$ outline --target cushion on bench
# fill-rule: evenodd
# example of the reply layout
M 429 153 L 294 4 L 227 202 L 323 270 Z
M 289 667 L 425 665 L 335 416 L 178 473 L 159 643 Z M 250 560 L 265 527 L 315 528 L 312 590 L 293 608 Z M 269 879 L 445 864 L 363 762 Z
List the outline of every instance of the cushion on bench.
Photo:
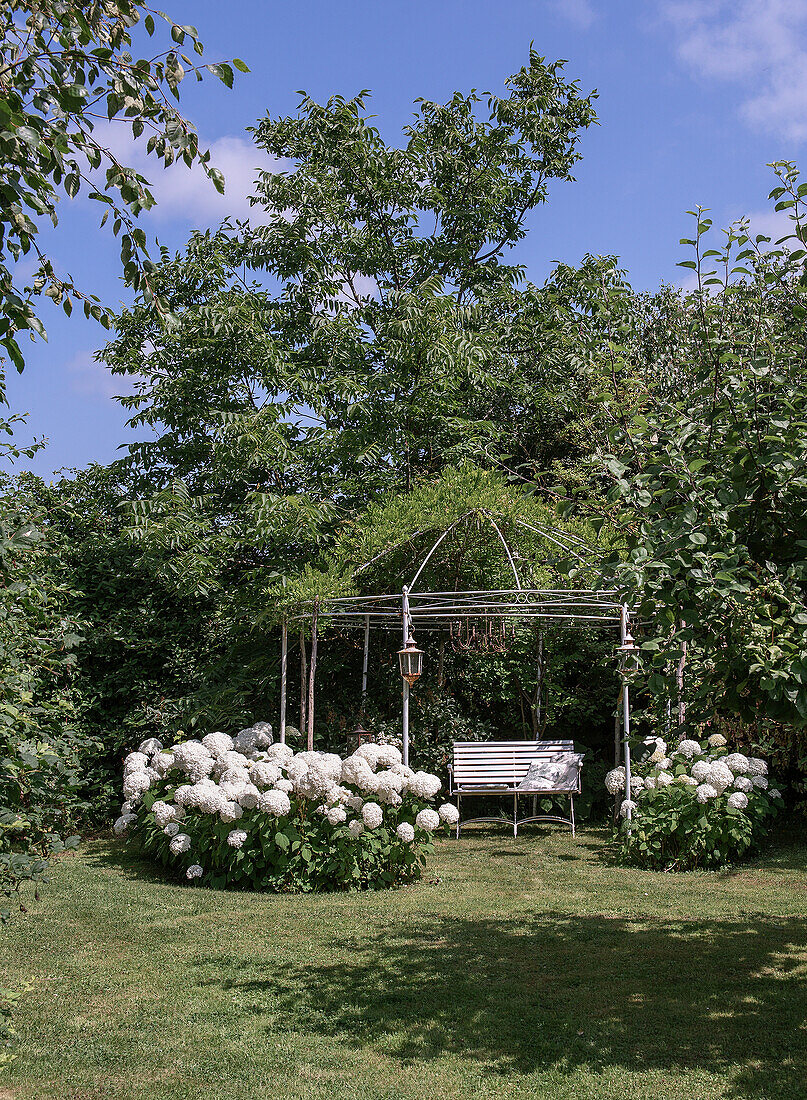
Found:
M 531 792 L 546 791 L 564 792 L 569 791 L 577 791 L 579 782 L 579 774 L 583 759 L 582 754 L 565 752 L 559 753 L 552 757 L 534 760 L 518 785 L 518 790 Z

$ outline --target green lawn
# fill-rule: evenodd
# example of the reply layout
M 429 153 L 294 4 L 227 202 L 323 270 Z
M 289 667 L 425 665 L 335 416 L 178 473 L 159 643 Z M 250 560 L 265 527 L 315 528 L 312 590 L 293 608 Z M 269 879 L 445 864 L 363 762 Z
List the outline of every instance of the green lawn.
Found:
M 732 873 L 673 876 L 615 869 L 602 860 L 602 834 L 537 830 L 515 842 L 502 830 L 443 843 L 426 879 L 415 886 L 382 894 L 283 897 L 217 892 L 162 882 L 117 843 L 98 842 L 61 862 L 42 901 L 0 935 L 5 941 L 0 983 L 16 987 L 30 977 L 35 984 L 17 1012 L 20 1057 L 0 1078 L 1 1100 L 249 1100 L 266 1097 L 341 1100 L 534 1097 L 549 1100 L 710 1100 L 715 1097 L 805 1100 L 807 1088 L 807 845 L 794 842 L 775 849 L 765 859 Z

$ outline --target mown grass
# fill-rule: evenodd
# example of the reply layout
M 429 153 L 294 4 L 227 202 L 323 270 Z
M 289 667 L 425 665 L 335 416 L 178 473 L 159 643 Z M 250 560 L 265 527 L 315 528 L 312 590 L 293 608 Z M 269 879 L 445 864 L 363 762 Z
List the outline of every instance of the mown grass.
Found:
M 792 1100 L 807 1098 L 807 845 L 795 840 L 736 872 L 671 876 L 614 868 L 602 859 L 603 835 L 591 829 L 574 840 L 561 830 L 538 829 L 515 840 L 495 831 L 443 843 L 427 877 L 415 886 L 380 894 L 276 897 L 188 888 L 162 880 L 117 842 L 97 842 L 60 863 L 45 898 L 4 932 L 0 985 L 35 984 L 18 1011 L 19 1057 L 0 1078 L 2 1100 L 241 1100 L 255 1098 L 378 1100 L 541 1098 L 548 1100 Z

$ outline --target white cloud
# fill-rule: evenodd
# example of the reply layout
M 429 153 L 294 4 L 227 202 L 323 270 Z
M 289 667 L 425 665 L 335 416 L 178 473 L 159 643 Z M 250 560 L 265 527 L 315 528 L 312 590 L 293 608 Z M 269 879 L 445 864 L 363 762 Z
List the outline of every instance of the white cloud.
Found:
M 144 140 L 135 141 L 128 126 L 111 123 L 96 126 L 95 134 L 99 141 L 108 147 L 122 163 L 136 169 L 149 180 L 157 204 L 150 212 L 150 217 L 158 221 L 184 221 L 198 227 L 216 224 L 228 216 L 234 219 L 249 219 L 255 223 L 261 222 L 262 209 L 249 204 L 249 196 L 255 192 L 254 184 L 259 171 L 276 170 L 282 163 L 264 152 L 253 143 L 238 135 L 224 135 L 212 141 L 200 140 L 200 145 L 211 150 L 210 164 L 222 171 L 225 178 L 225 194 L 219 194 L 198 163 L 189 169 L 182 160 L 166 168 L 158 158 L 146 154 Z
M 113 375 L 105 365 L 95 360 L 93 351 L 85 350 L 78 353 L 64 365 L 71 390 L 82 395 L 111 399 L 117 396 L 129 395 L 134 392 L 134 379 L 128 376 Z
M 678 57 L 698 76 L 734 82 L 745 86 L 739 108 L 741 117 L 755 129 L 777 135 L 795 143 L 807 138 L 807 0 L 662 0 L 660 7 L 663 20 L 673 29 Z
M 592 25 L 596 18 L 596 13 L 590 0 L 549 0 L 549 7 L 558 15 L 582 30 L 587 30 Z

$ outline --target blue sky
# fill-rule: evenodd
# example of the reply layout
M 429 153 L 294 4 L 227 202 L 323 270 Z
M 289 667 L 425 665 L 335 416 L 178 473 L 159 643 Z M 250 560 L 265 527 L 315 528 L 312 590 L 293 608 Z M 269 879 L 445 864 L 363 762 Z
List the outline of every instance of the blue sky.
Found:
M 143 222 L 147 230 L 172 248 L 181 247 L 191 229 L 215 224 L 228 213 L 245 216 L 251 180 L 261 159 L 244 130 L 261 116 L 293 113 L 299 88 L 320 99 L 370 88 L 377 122 L 388 141 L 396 142 L 418 96 L 443 102 L 457 89 L 501 90 L 503 79 L 525 63 L 530 42 L 549 59 L 568 58 L 567 72 L 587 91 L 597 87 L 600 125 L 584 135 L 577 183 L 555 186 L 549 204 L 535 214 L 519 256 L 534 281 L 542 279 L 557 259 L 576 264 L 585 253 L 617 253 L 636 287 L 652 289 L 662 282 L 684 282 L 679 238 L 690 235 L 687 211 L 697 203 L 710 208 L 717 225 L 747 213 L 762 232 L 773 226 L 766 197 L 773 184 L 767 161 L 801 158 L 807 130 L 807 0 L 481 0 L 298 0 L 291 4 L 245 0 L 165 0 L 175 20 L 197 25 L 210 61 L 241 56 L 252 69 L 229 91 L 214 78 L 185 86 L 181 104 L 227 177 L 227 194 L 220 199 L 201 176 L 180 166 L 166 172 L 156 163 L 147 168 L 159 205 Z M 17 432 L 20 443 L 34 435 L 48 437 L 48 448 L 23 466 L 48 476 L 53 470 L 112 460 L 120 443 L 132 438 L 113 396 L 120 386 L 91 357 L 106 339 L 103 329 L 75 314 L 69 321 L 46 301 L 43 308 L 50 341 L 26 345 L 27 370 L 10 378 L 9 397 L 13 411 L 30 413 L 29 426 Z M 116 246 L 109 232 L 98 230 L 99 210 L 86 200 L 63 201 L 60 227 L 45 240 L 60 265 L 107 302 L 124 301 Z M 133 163 L 148 165 L 136 151 Z

